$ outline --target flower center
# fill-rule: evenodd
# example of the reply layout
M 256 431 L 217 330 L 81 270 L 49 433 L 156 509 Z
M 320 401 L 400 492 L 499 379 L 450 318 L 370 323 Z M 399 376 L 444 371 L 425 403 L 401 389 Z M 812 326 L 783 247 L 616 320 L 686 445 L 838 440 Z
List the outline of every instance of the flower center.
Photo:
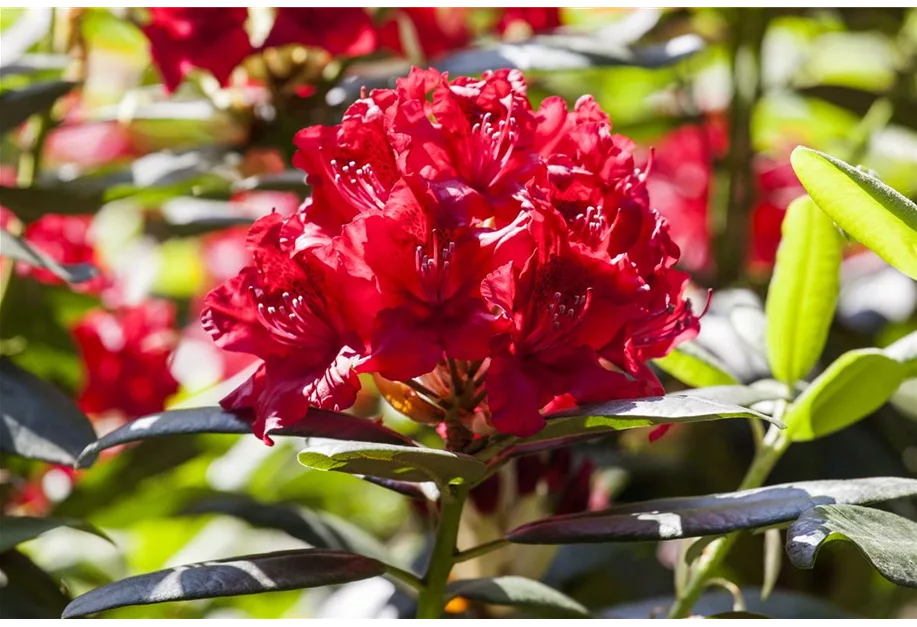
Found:
M 343 164 L 336 159 L 331 159 L 329 164 L 332 177 L 341 195 L 349 202 L 361 210 L 384 208 L 389 191 L 379 180 L 371 165 L 367 164 L 358 167 L 354 160 Z
M 434 229 L 432 235 L 432 241 L 429 255 L 422 246 L 418 245 L 415 252 L 415 266 L 420 280 L 420 284 L 427 299 L 432 302 L 441 302 L 444 298 L 443 290 L 454 264 L 454 259 L 456 248 L 455 242 L 450 240 L 438 229 Z
M 568 223 L 569 229 L 572 235 L 581 242 L 591 248 L 598 248 L 601 244 L 607 233 L 608 227 L 608 221 L 604 213 L 601 204 L 597 207 L 591 206 L 587 207 L 586 211 L 578 214 Z
M 281 342 L 291 345 L 302 345 L 305 339 L 315 336 L 316 330 L 326 327 L 325 323 L 312 311 L 302 295 L 294 296 L 285 291 L 281 294 L 282 304 L 276 303 L 268 304 L 269 299 L 267 294 L 261 289 L 250 285 L 249 290 L 257 305 L 256 310 L 259 321 Z
M 471 163 L 475 180 L 481 183 L 485 188 L 495 183 L 500 174 L 512 155 L 519 132 L 518 124 L 511 114 L 504 120 L 494 123 L 492 114 L 488 112 L 481 120 L 472 127 L 472 133 L 476 140 L 472 147 L 474 152 Z

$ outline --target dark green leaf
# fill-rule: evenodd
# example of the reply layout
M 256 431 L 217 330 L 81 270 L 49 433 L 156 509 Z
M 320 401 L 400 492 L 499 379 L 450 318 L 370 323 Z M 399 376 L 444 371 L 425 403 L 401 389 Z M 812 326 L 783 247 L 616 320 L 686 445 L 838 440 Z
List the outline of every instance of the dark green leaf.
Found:
M 783 220 L 782 235 L 766 302 L 768 360 L 776 378 L 790 385 L 805 377 L 814 366 L 823 350 L 837 301 L 842 247 L 841 239 L 830 218 L 818 208 L 809 197 L 805 196 L 792 201 Z
M 728 367 L 711 353 L 695 342 L 686 342 L 678 347 L 667 356 L 652 362 L 665 372 L 688 386 L 699 388 L 703 387 L 732 385 L 738 382 L 736 377 L 730 373 Z
M 846 232 L 891 264 L 912 278 L 917 279 L 917 205 L 876 178 L 834 157 L 800 146 L 793 151 L 791 159 L 794 170 L 802 184 L 821 209 L 826 213 Z
M 0 93 L 0 109 L 3 113 L 0 117 L 0 135 L 5 134 L 20 125 L 32 115 L 49 110 L 59 97 L 63 96 L 75 87 L 76 83 L 71 81 L 50 81 L 30 85 L 21 89 L 7 91 Z
M 100 451 L 126 443 L 164 436 L 203 433 L 238 434 L 251 434 L 251 423 L 238 415 L 224 411 L 219 406 L 168 411 L 139 418 L 108 434 L 86 447 L 79 456 L 78 467 L 83 468 L 93 464 Z M 360 440 L 370 442 L 410 444 L 411 440 L 370 420 L 346 414 L 312 408 L 307 417 L 289 428 L 271 432 L 271 435 L 305 437 L 330 437 Z
M 47 269 L 60 279 L 72 284 L 84 282 L 96 276 L 98 272 L 92 265 L 87 263 L 61 265 L 43 252 L 29 244 L 22 239 L 0 229 L 0 251 L 2 255 L 11 259 L 24 262 L 36 267 Z
M 274 529 L 282 531 L 317 548 L 346 551 L 381 559 L 386 557 L 387 552 L 382 544 L 366 532 L 347 521 L 326 512 L 313 511 L 293 504 L 260 502 L 244 494 L 223 493 L 211 495 L 183 507 L 179 513 L 183 515 L 222 514 L 238 518 L 255 527 Z
M 79 617 L 119 607 L 177 601 L 253 594 L 267 592 L 293 590 L 358 581 L 383 574 L 386 570 L 383 564 L 371 558 L 338 551 L 306 549 L 237 557 L 182 566 L 128 578 L 93 590 L 75 599 L 64 611 L 63 618 Z
M 770 619 L 771 617 L 761 614 L 744 611 L 730 611 L 703 617 L 707 619 Z
M 664 540 L 728 533 L 739 530 L 765 527 L 794 520 L 803 512 L 817 505 L 830 504 L 859 504 L 883 501 L 917 494 L 917 480 L 900 478 L 867 478 L 863 479 L 789 483 L 751 490 L 696 497 L 661 499 L 624 505 L 608 510 L 554 517 L 524 525 L 510 532 L 506 537 L 513 542 L 527 544 L 566 544 L 598 542 Z
M 16 187 L 0 186 L 0 204 L 9 209 L 21 220 L 26 223 L 34 221 L 47 214 L 80 215 L 92 214 L 98 211 L 103 204 L 103 197 L 98 193 L 86 190 L 60 187 Z
M 485 470 L 484 464 L 474 458 L 464 454 L 435 449 L 315 438 L 308 441 L 306 448 L 299 453 L 298 458 L 301 464 L 314 470 L 343 472 L 351 474 L 366 475 L 411 482 L 422 482 L 433 481 L 440 485 L 459 483 L 472 483 L 482 476 Z
M 91 424 L 80 410 L 69 398 L 56 388 L 19 367 L 5 357 L 0 357 L 0 414 L 0 451 L 18 456 L 60 464 L 73 465 L 82 450 L 95 439 L 95 433 Z
M 854 505 L 826 505 L 816 507 L 806 512 L 788 528 L 786 549 L 792 564 L 798 568 L 808 569 L 813 568 L 820 549 L 827 543 L 839 540 L 845 540 L 853 543 L 876 570 L 885 578 L 901 586 L 917 587 L 917 523 L 888 512 Z
M 545 609 L 561 615 L 579 618 L 591 618 L 588 610 L 579 603 L 560 592 L 540 582 L 520 576 L 506 576 L 502 577 L 460 580 L 450 583 L 447 588 L 447 598 L 461 597 L 474 601 L 496 605 L 518 606 Z
M 0 553 L 0 580 L 4 580 L 4 584 L 0 586 L 0 619 L 33 619 L 37 618 L 58 619 L 71 598 L 63 592 L 62 585 L 23 554 L 15 550 Z
M 875 411 L 891 397 L 903 381 L 905 368 L 899 362 L 887 356 L 880 349 L 859 349 L 845 353 L 829 366 L 795 401 L 784 417 L 792 441 L 806 441 L 825 436 L 851 425 Z
M 25 516 L 9 516 L 0 518 L 0 552 L 5 551 L 23 542 L 33 539 L 46 532 L 59 527 L 68 527 L 96 535 L 111 542 L 110 538 L 100 530 L 86 522 L 76 519 L 54 518 L 45 518 Z

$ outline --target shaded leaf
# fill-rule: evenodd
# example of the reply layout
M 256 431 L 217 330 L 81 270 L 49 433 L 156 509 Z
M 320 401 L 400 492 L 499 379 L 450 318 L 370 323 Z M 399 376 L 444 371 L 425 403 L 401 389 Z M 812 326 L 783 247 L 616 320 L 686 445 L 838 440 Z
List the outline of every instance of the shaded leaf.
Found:
M 112 542 L 106 534 L 88 523 L 77 519 L 55 518 L 46 518 L 26 516 L 6 516 L 0 518 L 0 552 L 5 551 L 23 542 L 33 539 L 46 532 L 64 526 L 90 533 Z
M 338 551 L 305 549 L 246 556 L 187 565 L 127 578 L 95 589 L 75 599 L 63 612 L 63 618 L 79 617 L 119 607 L 186 600 L 255 594 L 265 592 L 293 590 L 358 581 L 383 574 L 386 570 L 383 564 L 371 558 Z
M 485 466 L 480 461 L 467 455 L 434 449 L 315 438 L 307 441 L 307 447 L 299 453 L 298 459 L 301 464 L 314 470 L 343 472 L 351 474 L 366 475 L 411 482 L 423 482 L 434 481 L 439 485 L 474 482 L 484 474 Z
M 588 610 L 576 601 L 543 583 L 520 576 L 506 576 L 502 577 L 471 579 L 454 581 L 448 585 L 446 593 L 448 599 L 461 597 L 474 601 L 496 605 L 519 606 L 546 609 L 562 615 L 578 618 L 591 618 Z
M 95 433 L 91 424 L 76 404 L 58 389 L 21 368 L 5 357 L 0 357 L 0 437 L 0 451 L 14 455 L 58 464 L 73 465 L 82 450 L 95 439 Z
M 803 512 L 820 504 L 859 504 L 883 501 L 917 494 L 917 480 L 900 478 L 873 478 L 789 483 L 751 490 L 694 497 L 660 499 L 624 505 L 608 510 L 553 517 L 527 524 L 512 530 L 506 537 L 513 542 L 527 544 L 562 544 L 600 542 L 661 540 L 721 534 L 739 530 L 760 528 L 794 520 Z
M 25 222 L 33 222 L 43 216 L 52 213 L 71 216 L 84 215 L 95 213 L 102 207 L 103 201 L 102 195 L 96 192 L 68 187 L 9 187 L 0 185 L 0 204 L 16 214 L 16 217 Z
M 797 398 L 784 417 L 788 430 L 788 435 L 792 441 L 806 441 L 825 436 L 851 425 L 878 409 L 894 394 L 904 378 L 904 367 L 897 361 L 885 355 L 881 350 L 872 348 L 849 351 L 838 358 Z
M 32 115 L 49 110 L 58 99 L 73 89 L 77 83 L 70 81 L 49 81 L 30 85 L 21 89 L 10 90 L 0 93 L 0 110 L 3 114 L 0 118 L 0 134 L 5 134 L 18 126 L 25 121 Z
M 846 232 L 891 264 L 912 278 L 917 279 L 917 205 L 876 178 L 834 157 L 801 146 L 792 151 L 791 162 L 797 177 L 820 208 L 826 213 Z
M 284 532 L 317 548 L 347 551 L 382 559 L 388 554 L 383 545 L 368 533 L 349 522 L 326 512 L 314 511 L 288 503 L 273 503 L 261 502 L 243 494 L 224 493 L 211 495 L 184 506 L 180 511 L 180 515 L 222 514 L 238 518 L 255 527 L 274 529 Z
M 803 196 L 790 203 L 783 220 L 782 234 L 766 302 L 767 332 L 767 354 L 772 371 L 777 379 L 791 385 L 806 376 L 821 356 L 836 305 L 839 288 L 842 242 L 830 218 L 817 207 L 811 198 Z
M 95 277 L 98 273 L 97 269 L 89 263 L 71 264 L 60 264 L 44 253 L 21 238 L 11 234 L 4 230 L 0 230 L 0 251 L 2 255 L 11 259 L 24 262 L 33 266 L 46 269 L 65 282 L 73 284 L 87 281 Z
M 754 613 L 746 611 L 730 611 L 703 617 L 707 619 L 770 619 L 771 617 L 761 614 Z
M 203 407 L 168 411 L 139 418 L 109 433 L 85 448 L 79 456 L 78 467 L 83 468 L 93 464 L 100 451 L 123 444 L 163 436 L 203 433 L 234 434 L 251 434 L 251 423 L 238 415 L 215 407 Z M 271 436 L 328 437 L 362 440 L 368 442 L 410 444 L 411 440 L 370 420 L 342 413 L 312 408 L 305 419 L 288 428 L 271 432 Z
M 0 580 L 5 580 L 4 585 L 0 585 L 0 619 L 12 619 L 35 618 L 58 619 L 71 598 L 63 592 L 62 585 L 23 554 L 13 549 L 0 553 Z
M 905 368 L 905 374 L 906 378 L 912 378 L 917 376 L 917 330 L 901 338 L 892 344 L 886 347 L 883 351 L 886 355 L 902 364 Z
M 917 523 L 885 511 L 853 505 L 827 505 L 816 507 L 806 512 L 788 528 L 786 550 L 791 562 L 796 568 L 812 569 L 820 549 L 827 543 L 839 540 L 845 540 L 853 543 L 876 570 L 885 578 L 901 586 L 917 587 Z
M 738 383 L 737 378 L 729 372 L 729 368 L 714 355 L 695 342 L 686 342 L 678 347 L 665 357 L 652 362 L 665 372 L 685 384 L 695 388 L 726 385 L 732 385 Z

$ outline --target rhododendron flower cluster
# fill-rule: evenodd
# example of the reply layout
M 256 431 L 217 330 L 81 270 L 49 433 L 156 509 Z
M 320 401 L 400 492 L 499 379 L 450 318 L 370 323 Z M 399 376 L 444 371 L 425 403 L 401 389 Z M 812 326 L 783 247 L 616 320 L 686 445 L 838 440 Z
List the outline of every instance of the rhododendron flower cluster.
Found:
M 314 195 L 295 216 L 268 215 L 252 225 L 247 244 L 254 262 L 209 294 L 201 321 L 221 348 L 256 355 L 263 362 L 253 376 L 221 402 L 228 409 L 253 411 L 255 433 L 269 442 L 270 432 L 307 418 L 309 406 L 340 411 L 354 403 L 362 372 L 405 385 L 442 410 L 447 430 L 529 436 L 543 427 L 545 412 L 573 405 L 658 394 L 663 390 L 646 361 L 667 354 L 677 342 L 696 335 L 699 320 L 683 295 L 688 276 L 674 268 L 680 253 L 646 191 L 646 172 L 635 167 L 632 140 L 612 133 L 611 123 L 591 97 L 582 97 L 571 111 L 560 97 L 547 98 L 537 110 L 530 105 L 521 72 L 506 70 L 455 78 L 416 68 L 392 90 L 374 90 L 351 105 L 338 126 L 312 126 L 297 133 L 295 164 L 306 172 Z

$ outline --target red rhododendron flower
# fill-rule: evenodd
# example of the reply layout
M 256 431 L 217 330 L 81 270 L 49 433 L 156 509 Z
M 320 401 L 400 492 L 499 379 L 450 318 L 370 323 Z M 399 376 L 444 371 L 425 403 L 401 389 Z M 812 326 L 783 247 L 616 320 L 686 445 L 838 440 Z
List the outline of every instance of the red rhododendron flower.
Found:
M 94 245 L 91 232 L 92 216 L 47 214 L 26 226 L 23 235 L 24 239 L 59 264 L 91 264 L 98 267 Z M 20 261 L 16 267 L 19 276 L 29 276 L 41 282 L 53 285 L 63 284 L 65 282 L 49 270 L 31 265 Z M 98 294 L 111 284 L 111 280 L 102 273 L 87 281 L 72 285 L 73 289 L 85 293 Z
M 174 306 L 167 301 L 151 300 L 138 305 L 120 308 L 113 311 L 95 310 L 86 315 L 72 330 L 81 354 L 85 371 L 86 381 L 77 401 L 81 408 L 91 414 L 118 412 L 130 418 L 161 411 L 167 398 L 178 390 L 178 384 L 170 372 L 169 363 L 177 338 L 173 328 L 175 320 Z
M 232 72 L 253 50 L 244 26 L 249 12 L 245 7 L 215 8 L 186 8 L 178 7 L 164 8 L 154 7 L 150 9 L 151 21 L 142 28 L 150 42 L 153 61 L 159 70 L 168 91 L 174 91 L 192 68 L 200 68 L 211 72 L 221 85 L 226 85 Z
M 322 48 L 334 55 L 359 56 L 371 53 L 376 49 L 377 43 L 376 33 L 369 15 L 363 8 L 356 7 L 290 8 L 277 8 L 275 22 L 265 42 L 264 47 L 280 46 L 287 44 L 297 44 Z
M 428 59 L 433 59 L 453 50 L 464 48 L 470 44 L 471 34 L 468 27 L 468 8 L 424 7 L 407 7 L 395 9 L 378 31 L 381 45 L 405 56 L 411 52 L 403 42 L 402 21 L 406 20 L 413 29 L 413 34 L 422 54 Z
M 752 208 L 749 257 L 748 262 L 753 269 L 768 269 L 773 266 L 781 237 L 782 222 L 787 207 L 792 200 L 806 193 L 796 177 L 788 158 L 778 161 L 762 156 L 755 160 L 755 170 L 759 195 L 757 204 Z
M 530 107 L 523 78 L 518 71 L 487 72 L 478 80 L 415 69 L 392 90 L 376 90 L 351 105 L 339 126 L 306 128 L 297 135 L 295 164 L 306 172 L 314 194 L 296 215 L 285 219 L 276 214 L 259 220 L 248 235 L 253 264 L 209 294 L 202 320 L 220 347 L 257 356 L 264 363 L 252 379 L 222 401 L 229 410 L 254 410 L 254 431 L 261 436 L 306 417 L 309 406 L 340 410 L 354 403 L 360 372 L 372 372 L 385 396 L 425 423 L 442 419 L 435 402 L 458 403 L 458 419 L 438 426 L 450 446 L 461 448 L 477 436 L 498 431 L 527 437 L 542 427 L 546 411 L 572 405 L 657 394 L 662 388 L 646 363 L 697 333 L 699 320 L 684 297 L 687 275 L 672 269 L 681 254 L 660 214 L 651 207 L 644 173 L 635 166 L 632 140 L 611 133 L 610 121 L 591 98 L 582 98 L 571 112 L 559 98 L 547 99 L 537 112 Z
M 524 24 L 534 32 L 538 32 L 555 29 L 561 25 L 560 9 L 555 7 L 537 7 L 531 8 L 521 7 L 501 8 L 502 14 L 496 28 L 501 33 L 505 33 L 518 24 Z

